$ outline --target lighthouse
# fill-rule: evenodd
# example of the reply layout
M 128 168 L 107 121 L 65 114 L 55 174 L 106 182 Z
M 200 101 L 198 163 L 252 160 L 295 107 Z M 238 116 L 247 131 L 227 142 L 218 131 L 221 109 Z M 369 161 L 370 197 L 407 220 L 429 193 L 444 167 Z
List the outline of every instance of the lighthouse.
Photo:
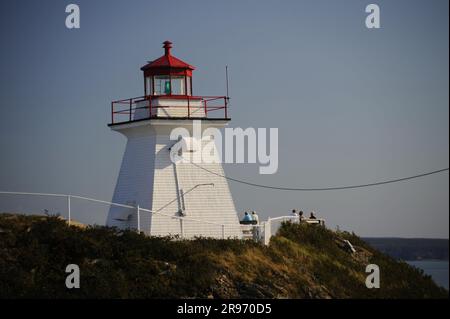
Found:
M 222 129 L 229 121 L 227 96 L 202 96 L 193 94 L 193 75 L 194 67 L 172 55 L 172 42 L 164 41 L 164 55 L 142 66 L 144 95 L 139 97 L 119 100 L 111 102 L 111 123 L 107 125 L 114 131 L 124 135 L 127 139 L 126 146 L 116 183 L 112 202 L 142 208 L 153 211 L 137 213 L 139 210 L 118 206 L 111 206 L 107 219 L 107 225 L 125 229 L 138 229 L 148 235 L 155 236 L 167 236 L 174 235 L 190 238 L 198 236 L 221 238 L 242 238 L 238 218 L 221 162 L 213 162 L 194 164 L 188 161 L 174 161 L 171 157 L 171 149 L 177 141 L 170 138 L 174 129 L 182 129 L 190 133 L 191 138 L 184 138 L 184 148 L 178 152 L 182 156 L 193 155 L 197 150 L 192 146 L 205 143 L 194 136 L 195 125 L 201 124 L 202 134 L 209 128 Z M 218 149 L 213 142 L 213 153 L 218 153 Z

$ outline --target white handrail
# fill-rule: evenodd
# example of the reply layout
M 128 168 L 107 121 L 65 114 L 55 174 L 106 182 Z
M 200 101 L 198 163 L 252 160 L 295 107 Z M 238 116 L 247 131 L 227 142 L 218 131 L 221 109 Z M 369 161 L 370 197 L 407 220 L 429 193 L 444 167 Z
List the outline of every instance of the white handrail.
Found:
M 122 204 L 101 200 L 91 198 L 82 196 L 74 195 L 63 194 L 47 193 L 42 193 L 20 192 L 14 192 L 0 191 L 0 194 L 13 195 L 32 195 L 39 196 L 60 197 L 73 198 L 96 202 L 111 205 L 132 209 L 136 209 L 136 206 Z M 209 221 L 202 220 L 188 217 L 175 216 L 139 207 L 139 210 L 145 212 L 152 214 L 156 214 L 172 218 L 198 222 L 219 226 L 237 226 L 232 224 L 222 224 Z M 69 202 L 70 205 L 70 199 Z
M 281 216 L 277 217 L 271 218 L 272 221 L 282 219 L 299 219 L 299 217 L 297 216 Z
M 133 209 L 137 207 L 133 206 L 122 204 L 111 202 L 95 199 L 74 195 L 67 195 L 65 196 L 70 196 L 73 198 L 75 198 L 89 201 L 101 203 L 117 206 L 127 208 Z M 142 207 L 141 210 L 143 210 Z
M 62 194 L 42 193 L 38 193 L 20 192 L 12 192 L 0 191 L 0 194 L 4 194 L 19 195 L 29 195 L 46 196 L 51 196 L 62 197 L 66 197 L 70 195 Z

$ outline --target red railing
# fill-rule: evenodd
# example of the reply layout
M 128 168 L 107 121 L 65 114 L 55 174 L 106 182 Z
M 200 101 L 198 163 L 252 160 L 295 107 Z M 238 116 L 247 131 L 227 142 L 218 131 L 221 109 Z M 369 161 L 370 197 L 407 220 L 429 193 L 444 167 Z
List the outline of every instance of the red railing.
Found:
M 162 96 L 144 96 L 120 100 L 111 102 L 111 121 L 110 125 L 139 121 L 147 119 L 168 118 L 172 118 L 195 119 L 199 118 L 216 119 L 228 119 L 228 97 L 224 96 L 174 96 L 164 95 Z M 185 116 L 170 116 L 167 112 L 163 115 L 159 115 L 158 109 L 186 109 Z M 158 103 L 165 100 L 176 100 L 182 102 L 183 105 L 166 105 L 162 106 Z M 194 113 L 201 109 L 205 112 L 199 116 Z M 140 116 L 136 116 L 137 112 L 141 112 Z

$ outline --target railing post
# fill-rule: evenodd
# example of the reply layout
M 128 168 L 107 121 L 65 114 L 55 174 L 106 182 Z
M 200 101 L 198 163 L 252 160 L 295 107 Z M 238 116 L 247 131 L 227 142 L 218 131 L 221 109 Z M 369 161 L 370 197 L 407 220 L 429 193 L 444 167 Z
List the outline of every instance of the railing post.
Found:
M 139 235 L 141 231 L 140 224 L 140 207 L 141 206 L 137 205 L 137 228 Z
M 264 225 L 264 245 L 269 245 L 270 240 L 271 236 L 271 218 L 269 217 L 267 221 Z
M 111 102 L 111 124 L 114 124 L 114 102 Z
M 188 101 L 188 118 L 190 118 L 190 107 L 189 98 Z
M 149 118 L 153 117 L 152 116 L 152 99 L 150 95 L 149 97 Z
M 225 239 L 225 225 L 223 224 L 221 225 L 222 229 L 222 239 Z
M 188 106 L 188 118 L 190 114 L 190 98 L 188 94 L 187 98 Z
M 184 229 L 183 218 L 180 218 L 180 235 L 183 240 L 184 237 Z
M 68 213 L 68 224 L 70 227 L 71 223 L 71 197 L 69 194 L 67 197 Z
M 131 123 L 132 117 L 132 100 L 130 97 L 129 102 L 129 120 Z
M 228 118 L 227 112 L 228 113 L 227 109 L 228 105 L 228 100 L 227 102 L 228 98 L 229 97 L 224 97 L 225 107 L 225 118 Z

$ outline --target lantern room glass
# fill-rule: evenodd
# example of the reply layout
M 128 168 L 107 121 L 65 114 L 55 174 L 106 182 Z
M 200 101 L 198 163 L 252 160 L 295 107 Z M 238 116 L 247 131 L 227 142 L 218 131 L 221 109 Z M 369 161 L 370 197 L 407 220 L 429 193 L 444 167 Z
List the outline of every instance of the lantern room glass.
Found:
M 171 94 L 174 95 L 186 95 L 185 90 L 185 77 L 183 76 L 175 76 L 171 77 Z
M 180 95 L 184 96 L 187 95 L 191 95 L 191 77 L 187 76 L 177 76 L 159 75 L 154 76 L 147 76 L 145 79 L 145 90 L 147 95 Z
M 152 81 L 153 77 L 149 76 L 148 75 L 145 79 L 145 91 L 146 95 L 153 95 L 153 86 Z
M 170 95 L 170 77 L 168 76 L 155 76 L 154 79 L 155 83 L 154 84 L 154 91 L 155 89 L 154 95 Z

